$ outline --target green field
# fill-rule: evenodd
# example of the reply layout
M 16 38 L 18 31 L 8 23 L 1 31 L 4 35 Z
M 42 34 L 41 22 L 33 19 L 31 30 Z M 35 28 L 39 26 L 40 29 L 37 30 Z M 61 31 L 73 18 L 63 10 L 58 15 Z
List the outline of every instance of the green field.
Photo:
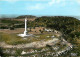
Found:
M 52 34 L 47 34 L 43 35 L 45 34 L 35 35 L 32 37 L 24 37 L 27 39 L 20 38 L 22 37 L 17 36 L 17 34 L 10 34 L 4 33 L 0 33 L 0 42 L 4 42 L 11 45 L 23 44 L 27 43 L 31 43 L 31 42 L 44 40 L 44 41 L 52 39 L 51 37 L 46 38 L 48 37 L 45 36 L 52 36 Z M 40 37 L 35 37 L 35 36 L 39 36 Z

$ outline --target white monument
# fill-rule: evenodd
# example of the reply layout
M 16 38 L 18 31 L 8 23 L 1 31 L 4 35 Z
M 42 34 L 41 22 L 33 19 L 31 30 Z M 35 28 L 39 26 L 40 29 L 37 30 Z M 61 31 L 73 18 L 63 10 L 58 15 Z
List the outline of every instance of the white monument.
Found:
M 33 34 L 28 34 L 27 31 L 27 17 L 25 20 L 25 30 L 23 34 L 18 34 L 18 36 L 24 37 L 31 36 Z

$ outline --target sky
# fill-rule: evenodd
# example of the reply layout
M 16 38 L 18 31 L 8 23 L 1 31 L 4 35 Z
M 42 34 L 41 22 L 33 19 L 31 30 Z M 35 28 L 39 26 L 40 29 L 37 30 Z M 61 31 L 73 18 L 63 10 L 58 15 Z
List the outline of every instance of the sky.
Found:
M 80 16 L 80 0 L 0 0 L 0 15 L 29 15 L 44 16 Z

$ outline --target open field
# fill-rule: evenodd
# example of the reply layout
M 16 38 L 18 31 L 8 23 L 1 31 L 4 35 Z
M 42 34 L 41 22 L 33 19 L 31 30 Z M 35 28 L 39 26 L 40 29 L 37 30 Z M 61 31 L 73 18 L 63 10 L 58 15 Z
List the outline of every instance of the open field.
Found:
M 51 34 L 39 35 L 35 35 L 40 37 L 30 37 L 26 39 L 24 39 L 20 37 L 15 34 L 10 34 L 4 33 L 0 33 L 0 43 L 1 41 L 6 43 L 9 44 L 17 45 L 16 44 L 28 43 L 36 41 L 47 40 L 51 39 L 50 37 L 48 38 L 45 37 L 53 34 Z
M 40 28 L 36 27 L 34 30 L 33 28 L 31 32 L 28 32 L 34 35 L 32 36 L 27 38 L 26 36 L 26 39 L 20 38 L 22 37 L 17 36 L 17 34 L 23 33 L 24 29 L 25 28 L 21 28 L 13 30 L 6 29 L 0 30 L 0 42 L 4 42 L 8 44 L 14 45 L 21 44 L 29 43 L 37 41 L 41 41 L 44 40 L 44 41 L 52 39 L 51 36 L 53 36 L 53 33 L 49 33 L 45 32 L 42 34 L 38 31 L 41 29 L 42 30 L 44 28 Z M 36 29 L 36 33 L 35 31 Z M 48 36 L 50 37 L 47 37 Z

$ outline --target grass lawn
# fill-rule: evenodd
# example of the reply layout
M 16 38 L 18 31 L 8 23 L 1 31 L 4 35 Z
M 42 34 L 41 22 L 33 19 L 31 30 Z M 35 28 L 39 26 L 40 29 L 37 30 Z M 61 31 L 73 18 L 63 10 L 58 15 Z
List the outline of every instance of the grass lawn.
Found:
M 2 33 L 1 31 L 0 36 L 0 42 L 4 42 L 8 44 L 15 45 L 20 44 L 24 43 L 23 44 L 32 42 L 37 41 L 39 41 L 44 40 L 44 41 L 52 39 L 53 38 L 49 37 L 48 38 L 45 36 L 52 36 L 54 34 L 46 34 L 34 35 L 36 36 L 40 36 L 38 37 L 29 37 L 26 39 L 20 38 L 22 37 L 17 36 L 17 34 L 12 34 Z

